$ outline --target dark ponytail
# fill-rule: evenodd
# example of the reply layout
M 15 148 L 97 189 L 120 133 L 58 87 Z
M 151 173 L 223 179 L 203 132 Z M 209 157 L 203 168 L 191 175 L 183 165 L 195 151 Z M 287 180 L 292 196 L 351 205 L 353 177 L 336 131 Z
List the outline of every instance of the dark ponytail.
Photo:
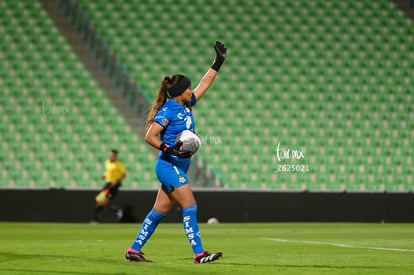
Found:
M 168 97 L 168 95 L 167 88 L 169 83 L 171 83 L 171 78 L 167 76 L 164 76 L 160 84 L 160 86 L 158 90 L 157 95 L 147 116 L 146 123 L 146 127 L 144 128 L 148 129 L 154 120 L 156 114 L 163 104 L 167 101 Z
M 173 97 L 178 95 L 182 93 L 185 89 L 189 87 L 191 84 L 190 80 L 186 76 L 179 74 L 175 74 L 170 77 L 165 75 L 162 80 L 155 99 L 149 112 L 146 121 L 146 129 L 148 129 L 154 120 L 156 114 L 161 107 L 167 100 L 169 97 Z

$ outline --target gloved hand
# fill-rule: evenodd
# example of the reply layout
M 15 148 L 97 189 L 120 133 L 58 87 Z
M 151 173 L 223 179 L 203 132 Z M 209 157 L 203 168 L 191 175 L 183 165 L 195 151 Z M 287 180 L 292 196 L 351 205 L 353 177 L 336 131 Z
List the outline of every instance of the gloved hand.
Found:
M 223 43 L 220 41 L 216 41 L 214 48 L 216 52 L 216 57 L 211 67 L 213 69 L 218 72 L 226 57 L 227 49 L 228 48 L 225 48 Z
M 191 151 L 183 151 L 180 149 L 183 143 L 182 141 L 178 141 L 173 147 L 168 146 L 167 144 L 163 143 L 160 146 L 160 150 L 166 153 L 174 155 L 181 158 L 188 158 L 192 156 Z

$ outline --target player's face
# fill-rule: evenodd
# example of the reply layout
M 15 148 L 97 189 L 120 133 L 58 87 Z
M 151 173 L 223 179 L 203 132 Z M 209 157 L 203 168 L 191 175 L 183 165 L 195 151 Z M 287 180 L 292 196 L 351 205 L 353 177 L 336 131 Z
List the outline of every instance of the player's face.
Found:
M 191 102 L 192 94 L 192 90 L 190 86 L 189 88 L 188 88 L 184 91 L 182 95 L 182 99 L 185 104 L 189 104 Z
M 109 160 L 111 161 L 115 161 L 117 159 L 117 155 L 113 152 L 110 152 L 109 155 Z

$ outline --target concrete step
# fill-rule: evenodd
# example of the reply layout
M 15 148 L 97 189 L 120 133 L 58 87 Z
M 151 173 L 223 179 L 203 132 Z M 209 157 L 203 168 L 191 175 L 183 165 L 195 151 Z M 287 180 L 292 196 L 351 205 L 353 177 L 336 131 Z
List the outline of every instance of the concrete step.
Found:
M 41 0 L 40 1 L 49 15 L 68 42 L 71 45 L 75 52 L 99 85 L 101 89 L 105 92 L 108 98 L 112 101 L 114 105 L 126 119 L 129 124 L 139 136 L 143 137 L 145 133 L 143 127 L 145 119 L 144 117 L 137 117 L 135 113 L 135 109 L 129 106 L 128 99 L 121 96 L 121 90 L 115 89 L 115 81 L 108 76 L 107 72 L 101 69 L 99 64 L 91 50 L 89 48 L 87 44 L 82 41 L 81 34 L 76 31 L 74 27 L 70 22 L 69 18 L 64 15 L 64 13 L 58 5 L 57 1 Z

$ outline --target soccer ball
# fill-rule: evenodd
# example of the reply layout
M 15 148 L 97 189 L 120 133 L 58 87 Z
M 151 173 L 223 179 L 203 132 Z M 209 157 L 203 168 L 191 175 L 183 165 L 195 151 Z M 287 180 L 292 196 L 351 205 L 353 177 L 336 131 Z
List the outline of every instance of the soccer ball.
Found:
M 213 217 L 207 220 L 207 224 L 219 224 L 219 220 L 216 218 Z
M 177 136 L 176 143 L 181 140 L 183 143 L 180 149 L 183 151 L 191 151 L 192 154 L 195 154 L 197 152 L 201 145 L 201 141 L 199 137 L 193 132 L 189 130 L 185 130 L 182 132 Z

